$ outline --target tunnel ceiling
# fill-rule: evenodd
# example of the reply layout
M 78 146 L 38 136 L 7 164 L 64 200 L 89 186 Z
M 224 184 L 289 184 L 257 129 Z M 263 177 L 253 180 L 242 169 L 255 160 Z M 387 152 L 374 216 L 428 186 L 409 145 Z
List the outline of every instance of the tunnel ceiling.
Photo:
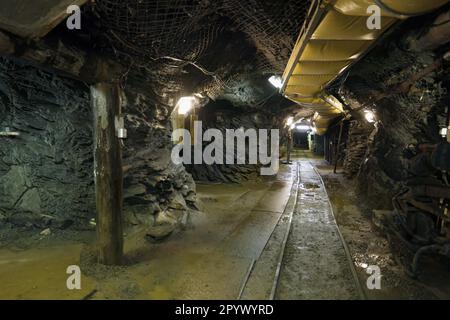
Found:
M 163 87 L 173 83 L 174 91 L 183 90 L 187 93 L 202 92 L 214 99 L 224 98 L 236 105 L 263 105 L 276 94 L 276 90 L 267 83 L 268 75 L 276 74 L 281 75 L 289 58 L 299 31 L 310 5 L 310 0 L 271 1 L 267 0 L 222 0 L 218 1 L 200 0 L 168 0 L 146 1 L 98 0 L 94 3 L 89 3 L 84 9 L 89 19 L 88 33 L 94 34 L 93 42 L 103 44 L 103 48 L 112 52 L 118 60 L 133 67 L 140 67 L 155 82 L 160 82 Z M 285 100 L 286 105 L 293 104 Z M 278 95 L 279 100 L 285 99 Z
M 46 41 L 65 42 L 71 48 L 82 48 L 89 52 L 113 58 L 127 69 L 122 79 L 125 83 L 128 77 L 139 73 L 143 83 L 150 83 L 156 93 L 165 97 L 166 93 L 177 95 L 203 93 L 214 99 L 226 99 L 236 106 L 267 106 L 269 102 L 278 108 L 282 105 L 289 106 L 293 103 L 283 98 L 266 80 L 273 74 L 281 75 L 285 67 L 310 6 L 311 0 L 291 0 L 281 1 L 259 0 L 101 0 L 92 1 L 80 0 L 69 3 L 83 5 L 82 30 L 68 30 L 65 23 L 67 0 L 44 0 L 41 6 L 33 6 L 30 0 L 0 0 L 3 9 L 0 15 L 0 29 L 25 39 L 32 46 L 35 39 L 42 38 Z
M 206 93 L 210 98 L 228 100 L 235 106 L 279 106 L 291 107 L 293 103 L 281 97 L 267 82 L 268 75 L 283 73 L 312 0 L 292 0 L 280 1 L 258 0 L 125 0 L 103 0 L 89 1 L 79 0 L 80 5 L 84 1 L 82 30 L 78 32 L 68 31 L 63 22 L 49 35 L 64 40 L 70 39 L 74 46 L 81 45 L 111 55 L 128 69 L 140 71 L 143 82 L 151 83 L 155 92 L 162 95 L 168 93 L 181 94 Z M 6 10 L 0 14 L 0 28 L 25 38 L 42 36 L 55 24 L 62 19 L 61 9 L 66 2 L 62 0 L 43 1 L 44 7 L 14 12 Z M 20 0 L 14 8 L 29 7 L 30 0 Z M 1 0 L 3 8 L 14 7 L 12 0 Z M 30 26 L 27 31 L 20 28 L 27 22 Z M 135 72 L 125 72 L 124 80 Z M 50 14 L 42 15 L 44 9 Z M 297 106 L 297 111 L 303 107 Z M 36 20 L 34 24 L 28 22 Z
M 310 4 L 309 0 L 290 0 L 286 1 L 250 0 L 245 1 L 231 0 L 210 1 L 206 0 L 174 0 L 141 1 L 131 0 L 124 1 L 118 0 L 97 0 L 94 9 L 109 38 L 115 43 L 119 42 L 121 49 L 138 55 L 160 59 L 168 56 L 183 60 L 196 61 L 204 55 L 215 41 L 220 40 L 223 32 L 227 29 L 245 32 L 258 50 L 258 66 L 262 71 L 275 72 L 282 72 L 295 42 L 297 35 Z

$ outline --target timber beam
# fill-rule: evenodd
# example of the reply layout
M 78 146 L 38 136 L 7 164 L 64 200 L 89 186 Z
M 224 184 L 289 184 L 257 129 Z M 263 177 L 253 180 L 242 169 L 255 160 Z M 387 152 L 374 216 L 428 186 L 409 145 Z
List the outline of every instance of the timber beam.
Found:
M 25 40 L 16 36 L 0 31 L 0 56 L 7 56 L 17 60 L 26 62 L 37 67 L 47 69 L 52 72 L 90 84 L 100 83 L 98 82 L 118 83 L 126 71 L 125 67 L 106 56 L 101 56 L 88 50 L 84 50 L 74 45 L 68 44 L 59 39 L 51 41 L 49 39 L 29 40 Z

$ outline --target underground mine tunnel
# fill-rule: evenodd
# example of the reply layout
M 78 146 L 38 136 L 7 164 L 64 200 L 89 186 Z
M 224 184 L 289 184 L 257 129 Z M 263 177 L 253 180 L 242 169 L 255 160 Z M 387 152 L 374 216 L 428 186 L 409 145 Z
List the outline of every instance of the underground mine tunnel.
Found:
M 450 112 L 449 108 L 450 58 L 450 6 L 447 0 L 216 0 L 0 0 L 0 299 L 292 300 L 327 299 L 450 299 Z

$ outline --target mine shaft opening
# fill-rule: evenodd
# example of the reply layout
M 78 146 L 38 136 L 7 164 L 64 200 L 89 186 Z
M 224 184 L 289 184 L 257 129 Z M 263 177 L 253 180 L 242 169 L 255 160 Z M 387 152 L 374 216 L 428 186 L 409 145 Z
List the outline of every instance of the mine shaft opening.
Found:
M 449 253 L 450 243 L 450 97 L 449 4 L 447 0 L 418 1 L 323 0 L 222 0 L 218 1 L 188 0 L 95 0 L 50 0 L 37 7 L 31 0 L 0 0 L 0 229 L 0 281 L 9 290 L 0 290 L 0 298 L 119 299 L 448 299 L 450 295 Z M 76 277 L 66 279 L 79 271 L 83 286 L 78 286 Z

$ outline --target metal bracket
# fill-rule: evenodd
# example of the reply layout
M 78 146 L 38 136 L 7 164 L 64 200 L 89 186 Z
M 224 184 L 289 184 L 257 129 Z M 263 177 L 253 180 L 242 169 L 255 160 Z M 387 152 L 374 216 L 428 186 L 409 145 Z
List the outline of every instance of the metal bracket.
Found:
M 15 131 L 11 131 L 9 127 L 6 127 L 4 131 L 0 131 L 0 137 L 16 137 L 20 135 L 20 133 Z
M 115 119 L 115 125 L 116 133 L 116 137 L 120 139 L 126 139 L 127 137 L 127 129 L 124 128 L 124 117 L 122 116 L 116 116 Z

